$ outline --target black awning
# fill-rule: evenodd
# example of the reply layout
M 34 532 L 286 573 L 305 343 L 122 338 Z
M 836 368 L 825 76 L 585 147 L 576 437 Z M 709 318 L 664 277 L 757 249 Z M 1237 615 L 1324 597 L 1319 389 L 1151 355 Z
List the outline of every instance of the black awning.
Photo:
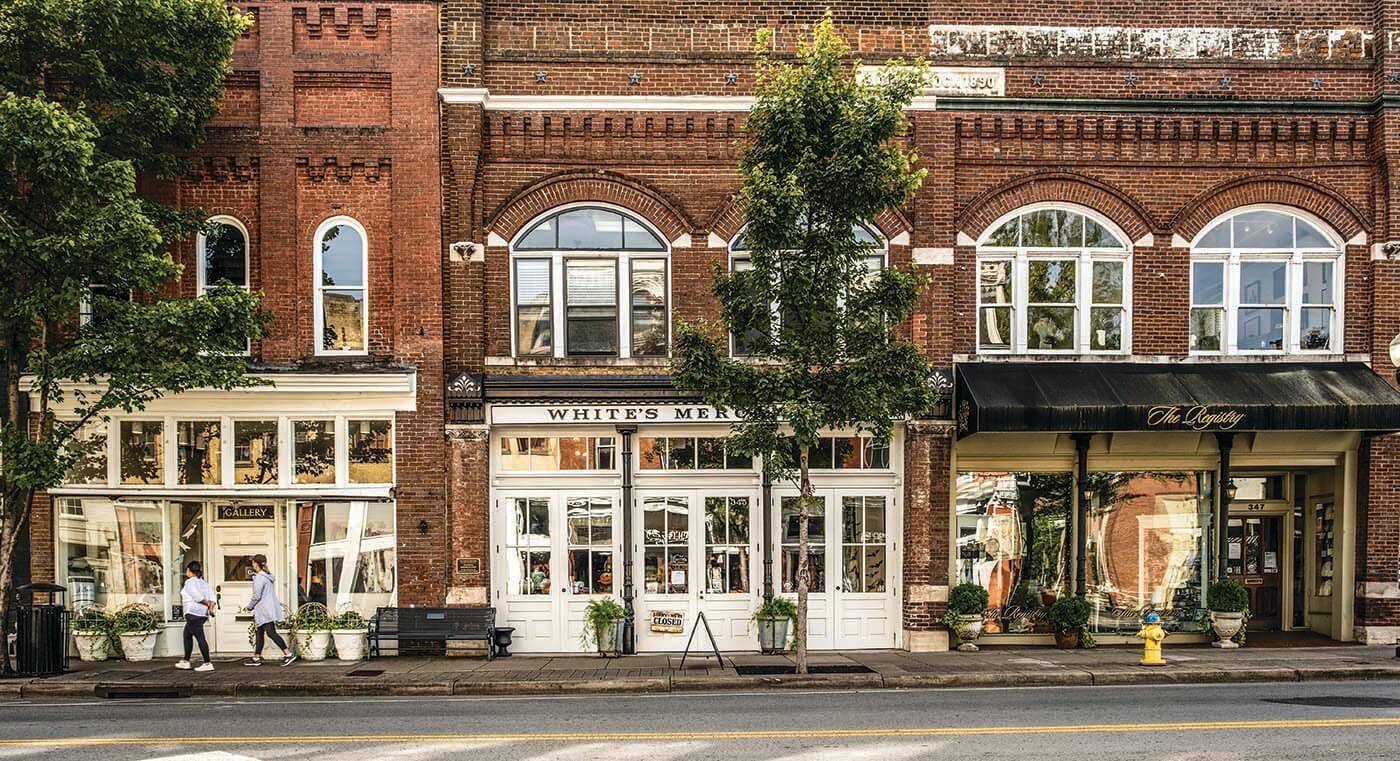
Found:
M 1400 393 L 1362 363 L 1172 363 L 987 362 L 959 364 L 956 368 L 955 415 L 959 437 L 979 432 L 1021 432 L 1036 431 L 1091 432 L 1177 430 L 1218 431 L 1295 430 L 1400 431 Z

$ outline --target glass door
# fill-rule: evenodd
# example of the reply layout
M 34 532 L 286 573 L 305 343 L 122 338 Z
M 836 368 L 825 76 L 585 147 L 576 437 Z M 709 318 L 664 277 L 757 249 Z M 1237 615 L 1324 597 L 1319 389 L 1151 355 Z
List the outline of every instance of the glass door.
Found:
M 619 533 L 613 528 L 621 524 L 616 515 L 617 500 L 613 494 L 595 493 L 560 492 L 557 498 L 565 523 L 559 528 L 564 540 L 564 584 L 562 590 L 565 641 L 561 645 L 562 650 L 584 649 L 583 638 L 586 622 L 586 607 L 591 600 L 606 596 L 620 597 L 621 571 L 620 560 Z
M 740 492 L 717 492 L 712 490 L 702 493 L 702 512 L 696 512 L 693 535 L 699 557 L 703 558 L 703 583 L 699 587 L 699 608 L 722 650 L 751 650 L 757 647 L 756 633 L 751 626 L 751 617 L 761 598 L 761 585 L 754 562 L 762 563 L 753 528 L 762 522 L 753 520 L 758 500 L 752 494 Z
M 834 498 L 831 490 L 816 490 L 807 511 L 808 539 L 808 566 L 810 570 L 808 589 L 807 644 L 810 649 L 830 649 L 835 646 L 834 629 L 834 601 L 835 553 L 828 552 L 828 539 L 835 534 L 834 517 L 828 509 Z M 774 500 L 779 504 L 775 517 L 778 523 L 773 534 L 778 544 L 775 568 L 778 578 L 775 588 L 781 593 L 795 599 L 798 585 L 801 514 L 798 494 L 790 491 L 774 489 Z
M 1249 630 L 1278 630 L 1282 627 L 1284 550 L 1283 515 L 1251 515 L 1230 518 L 1227 525 L 1227 574 L 1244 585 L 1250 596 Z
M 559 601 L 563 596 L 558 571 L 564 566 L 557 549 L 559 516 L 554 493 L 547 492 L 505 494 L 497 500 L 497 520 L 492 522 L 503 535 L 498 537 L 498 546 L 505 545 L 498 557 L 495 578 L 503 580 L 504 587 L 497 585 L 498 615 L 501 625 L 514 627 L 515 648 L 523 652 L 558 652 L 562 647 L 563 636 Z

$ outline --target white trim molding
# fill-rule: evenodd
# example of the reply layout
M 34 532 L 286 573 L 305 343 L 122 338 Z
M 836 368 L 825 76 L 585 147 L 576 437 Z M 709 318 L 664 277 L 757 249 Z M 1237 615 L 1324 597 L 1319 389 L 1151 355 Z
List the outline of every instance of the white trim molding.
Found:
M 641 95 L 633 96 L 599 95 L 494 95 L 486 88 L 459 88 L 445 87 L 438 90 L 439 97 L 446 105 L 477 105 L 486 110 L 519 111 L 629 111 L 652 112 L 748 112 L 754 103 L 754 96 L 666 95 Z M 934 110 L 937 98 L 932 95 L 921 95 L 913 97 L 908 110 L 915 111 Z

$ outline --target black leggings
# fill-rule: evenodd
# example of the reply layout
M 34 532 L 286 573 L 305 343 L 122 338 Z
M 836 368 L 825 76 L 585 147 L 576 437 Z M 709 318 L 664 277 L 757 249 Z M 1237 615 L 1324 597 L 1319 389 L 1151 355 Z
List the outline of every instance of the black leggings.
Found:
M 183 632 L 184 660 L 188 661 L 191 657 L 194 643 L 198 642 L 200 653 L 204 662 L 210 662 L 210 653 L 204 630 L 208 617 L 186 614 Z
M 285 640 L 275 631 L 275 622 L 268 622 L 257 627 L 255 635 L 254 650 L 254 654 L 260 656 L 263 650 L 264 636 L 280 648 L 283 652 L 287 652 L 288 650 Z

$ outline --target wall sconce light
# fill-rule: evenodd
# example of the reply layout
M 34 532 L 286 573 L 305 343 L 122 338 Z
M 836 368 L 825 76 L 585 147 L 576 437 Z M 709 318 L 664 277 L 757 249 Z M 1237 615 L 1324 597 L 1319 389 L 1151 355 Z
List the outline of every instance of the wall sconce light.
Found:
M 421 519 L 417 525 L 418 530 L 420 534 L 425 534 L 429 531 L 430 525 L 426 519 Z
M 1096 494 L 1096 490 L 1090 486 L 1086 486 L 1082 489 L 1081 494 L 1082 500 L 1086 503 L 1091 502 Z
M 1224 488 L 1224 495 L 1227 501 L 1233 501 L 1236 497 L 1238 490 L 1238 488 L 1232 478 Z
M 1397 368 L 1397 381 L 1400 381 L 1400 335 L 1398 335 L 1389 343 L 1389 356 L 1393 366 Z

